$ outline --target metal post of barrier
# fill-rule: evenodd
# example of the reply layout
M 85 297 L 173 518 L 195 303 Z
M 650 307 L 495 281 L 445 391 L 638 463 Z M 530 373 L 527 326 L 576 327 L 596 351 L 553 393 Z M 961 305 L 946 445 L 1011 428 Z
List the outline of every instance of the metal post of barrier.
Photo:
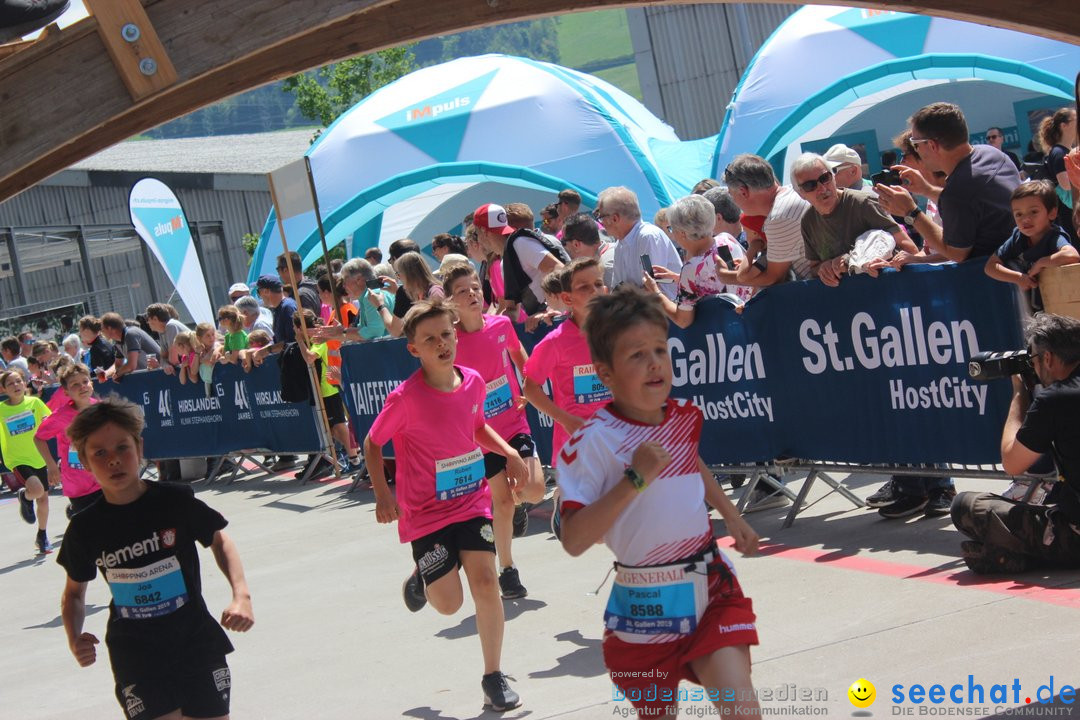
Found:
M 314 364 L 307 364 L 308 376 L 317 409 L 317 416 L 319 420 L 317 425 L 323 450 L 319 453 L 314 454 L 301 479 L 301 485 L 305 484 L 310 478 L 318 464 L 318 455 L 322 455 L 333 467 L 335 477 L 340 479 L 341 475 L 334 448 L 333 441 L 325 405 L 321 392 L 321 383 L 316 373 Z M 282 208 L 279 202 L 272 173 L 267 175 L 283 249 L 287 262 L 285 263 L 290 282 L 298 299 L 299 295 L 299 285 L 290 259 L 290 252 L 285 234 Z M 308 332 L 302 309 L 298 302 L 302 338 L 306 345 L 310 347 Z M 308 179 L 311 183 L 310 173 Z

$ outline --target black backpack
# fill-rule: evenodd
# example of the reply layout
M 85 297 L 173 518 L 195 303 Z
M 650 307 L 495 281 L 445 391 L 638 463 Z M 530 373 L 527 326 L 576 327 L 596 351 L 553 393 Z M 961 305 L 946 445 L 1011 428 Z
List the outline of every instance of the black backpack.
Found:
M 280 370 L 281 397 L 285 402 L 314 402 L 306 363 L 296 342 L 287 344 L 278 359 Z M 321 377 L 322 359 L 317 359 L 315 363 L 316 376 Z

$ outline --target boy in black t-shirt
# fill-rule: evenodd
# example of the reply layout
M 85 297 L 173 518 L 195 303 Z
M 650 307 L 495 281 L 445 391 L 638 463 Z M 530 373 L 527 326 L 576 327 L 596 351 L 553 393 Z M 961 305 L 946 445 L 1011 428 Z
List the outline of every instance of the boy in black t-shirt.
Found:
M 82 465 L 92 472 L 102 488 L 103 499 L 72 518 L 57 560 L 69 574 L 62 597 L 62 617 L 71 652 L 82 667 L 95 663 L 97 636 L 83 631 L 86 586 L 100 570 L 112 592 L 106 640 L 116 684 L 115 694 L 129 720 L 161 717 L 228 718 L 231 676 L 224 656 L 234 648 L 210 614 L 201 595 L 201 579 L 195 541 L 209 547 L 232 589 L 233 599 L 222 615 L 221 626 L 241 633 L 251 628 L 254 622 L 250 596 L 238 552 L 224 530 L 226 519 L 194 497 L 191 488 L 143 481 L 139 477 L 143 421 L 140 411 L 130 402 L 112 396 L 80 412 L 66 431 Z

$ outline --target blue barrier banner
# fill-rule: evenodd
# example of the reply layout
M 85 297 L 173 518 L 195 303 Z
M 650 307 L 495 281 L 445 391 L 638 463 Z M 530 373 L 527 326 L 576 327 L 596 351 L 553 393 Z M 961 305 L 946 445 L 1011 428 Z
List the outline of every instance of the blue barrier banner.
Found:
M 1000 433 L 1011 397 L 1009 380 L 977 383 L 967 378 L 967 360 L 980 350 L 1010 350 L 1022 348 L 1021 311 L 1014 287 L 987 278 L 979 261 L 959 265 L 913 266 L 877 277 L 845 277 L 837 289 L 813 281 L 790 283 L 762 291 L 740 313 L 721 299 L 699 303 L 694 325 L 684 330 L 671 325 L 669 345 L 673 366 L 673 396 L 691 399 L 706 415 L 700 453 L 709 464 L 764 462 L 781 456 L 866 464 L 915 463 L 999 464 Z M 418 368 L 418 361 L 407 353 L 404 340 L 343 345 L 341 352 L 346 402 L 362 439 L 381 409 L 386 394 Z M 550 459 L 551 421 L 529 407 L 529 421 L 546 465 Z M 548 328 L 521 337 L 530 352 Z
M 158 370 L 138 372 L 125 376 L 120 383 L 95 384 L 99 398 L 114 392 L 141 406 L 147 424 L 143 434 L 145 458 L 153 459 L 215 456 L 246 449 L 258 449 L 281 453 L 311 453 L 321 449 L 314 405 L 284 402 L 280 395 L 280 371 L 274 355 L 263 364 L 246 373 L 237 365 L 216 365 L 209 393 L 203 383 L 180 384 L 177 378 Z
M 673 359 L 675 396 L 691 398 L 706 414 L 701 451 L 709 463 L 760 461 L 782 456 L 869 464 L 946 462 L 972 464 L 999 464 L 1001 431 L 1011 397 L 1009 380 L 981 383 L 968 379 L 967 360 L 981 350 L 1009 350 L 1022 348 L 1019 299 L 1013 286 L 989 279 L 978 261 L 960 265 L 912 266 L 874 278 L 862 276 L 844 278 L 837 289 L 813 280 L 770 288 L 752 300 L 741 314 L 719 299 L 701 304 L 691 329 L 674 328 L 669 343 Z

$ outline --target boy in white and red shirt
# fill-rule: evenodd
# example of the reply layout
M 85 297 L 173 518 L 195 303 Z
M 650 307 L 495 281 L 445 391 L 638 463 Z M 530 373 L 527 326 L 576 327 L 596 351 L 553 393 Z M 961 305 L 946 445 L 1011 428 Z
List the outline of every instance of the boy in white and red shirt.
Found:
M 482 285 L 471 264 L 462 263 L 449 266 L 443 271 L 443 289 L 458 313 L 456 364 L 478 371 L 486 387 L 484 415 L 489 426 L 521 455 L 529 471 L 527 476 L 511 486 L 505 473 L 506 459 L 498 453 L 485 453 L 485 473 L 491 492 L 496 551 L 499 563 L 499 582 L 502 598 L 525 598 L 528 592 L 522 584 L 511 554 L 511 537 L 521 537 L 527 529 L 528 515 L 524 504 L 515 505 L 515 496 L 524 502 L 537 503 L 543 499 L 545 487 L 542 471 L 524 409 L 525 401 L 521 394 L 514 366 L 523 371 L 528 357 L 508 316 L 484 314 Z
M 408 351 L 420 360 L 421 368 L 390 394 L 364 441 L 364 452 L 376 500 L 376 520 L 382 524 L 398 520 L 399 540 L 410 543 L 417 568 L 404 584 L 405 605 L 414 612 L 428 602 L 440 613 L 450 615 L 460 608 L 464 594 L 458 568 L 463 568 L 476 606 L 477 626 L 485 666 L 482 684 L 486 705 L 497 712 L 517 707 L 521 702 L 499 668 L 505 617 L 496 581 L 494 534 L 491 525 L 491 495 L 485 479 L 484 450 L 505 456 L 507 475 L 516 480 L 529 474 L 519 454 L 486 424 L 484 414 L 486 387 L 478 372 L 455 365 L 456 337 L 453 308 L 439 297 L 415 303 L 403 319 Z M 392 440 L 397 461 L 396 496 L 389 489 L 383 471 L 382 446 Z
M 562 545 L 573 557 L 603 541 L 616 556 L 615 582 L 605 611 L 604 659 L 613 681 L 643 717 L 677 716 L 678 684 L 683 679 L 703 685 L 722 715 L 757 712 L 750 675 L 750 646 L 758 643 L 752 603 L 743 594 L 730 561 L 716 546 L 706 501 L 720 512 L 739 552 L 754 553 L 759 539 L 718 486 L 698 453 L 703 416 L 689 401 L 670 398 L 672 367 L 667 345 L 668 323 L 658 300 L 638 288 L 625 287 L 591 302 L 585 330 L 598 376 L 611 391 L 614 399 L 581 426 L 561 448 L 557 478 L 562 495 Z
M 93 474 L 84 468 L 66 433 L 68 427 L 79 411 L 98 401 L 92 396 L 93 390 L 89 368 L 80 363 L 67 365 L 58 370 L 58 378 L 61 388 L 54 396 L 63 394 L 67 400 L 54 408 L 54 413 L 43 420 L 34 435 L 35 444 L 45 461 L 50 485 L 62 484 L 64 494 L 69 500 L 68 519 L 96 502 L 101 496 L 101 488 Z M 59 464 L 52 456 L 47 443 L 52 439 L 56 440 Z

